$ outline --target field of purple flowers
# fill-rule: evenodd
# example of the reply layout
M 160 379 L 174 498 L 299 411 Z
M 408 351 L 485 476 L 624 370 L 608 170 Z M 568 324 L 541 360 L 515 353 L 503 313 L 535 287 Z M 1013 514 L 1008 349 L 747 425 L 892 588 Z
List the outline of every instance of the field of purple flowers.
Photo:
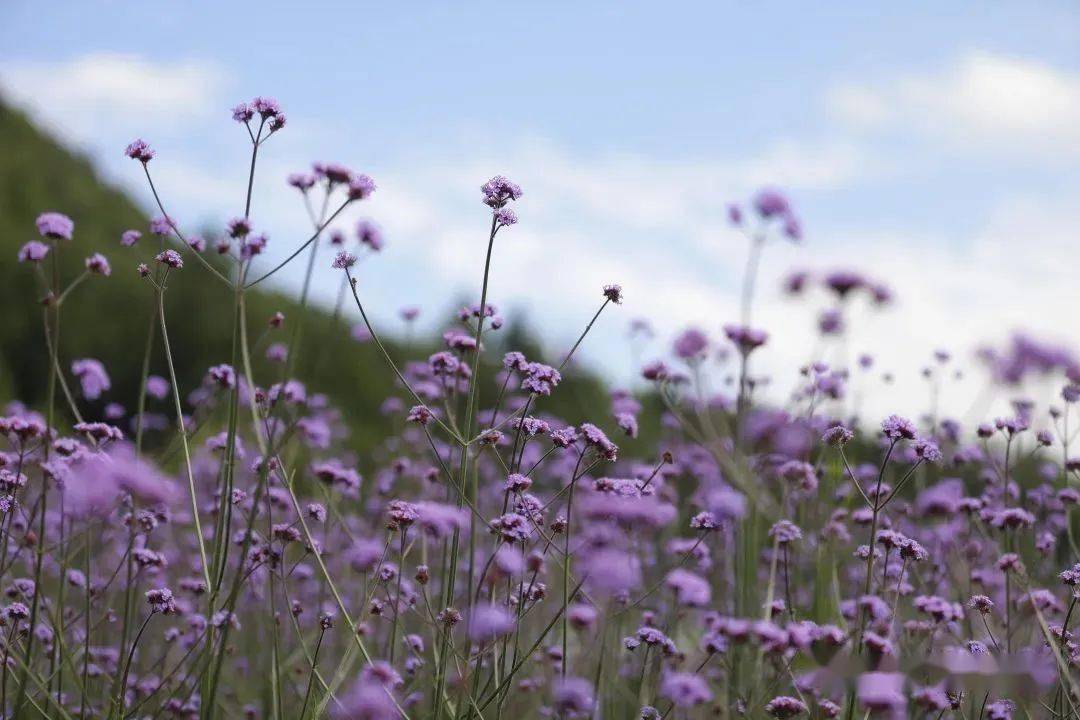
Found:
M 477 302 L 447 321 L 442 350 L 426 358 L 394 357 L 370 319 L 356 263 L 380 248 L 379 233 L 363 224 L 352 239 L 324 232 L 341 212 L 377 191 L 373 179 L 336 164 L 320 164 L 288 178 L 312 223 L 311 236 L 275 268 L 260 263 L 268 238 L 252 213 L 252 180 L 287 120 L 274 100 L 259 98 L 232 110 L 251 147 L 247 203 L 210 245 L 170 218 L 153 180 L 154 150 L 138 139 L 125 150 L 155 195 L 160 215 L 144 235 L 134 228 L 118 239 L 116 271 L 141 275 L 157 314 L 147 333 L 138 407 L 130 411 L 106 401 L 112 380 L 102 362 L 65 353 L 64 305 L 93 302 L 94 285 L 114 272 L 105 256 L 92 254 L 78 277 L 61 276 L 57 256 L 79 252 L 78 228 L 61 212 L 44 212 L 17 259 L 40 280 L 40 294 L 10 312 L 42 313 L 49 393 L 45 407 L 8 406 L 0 420 L 0 587 L 5 597 L 0 619 L 2 718 L 188 718 L 508 720 L 522 718 L 1061 718 L 1078 716 L 1080 649 L 1070 628 L 1080 584 L 1077 461 L 1069 458 L 1073 406 L 1080 398 L 1080 367 L 1068 352 L 1025 340 L 983 358 L 1007 397 L 1029 375 L 1057 384 L 1049 407 L 1016 396 L 1011 414 L 966 427 L 928 406 L 925 417 L 857 418 L 854 385 L 874 367 L 871 356 L 853 358 L 850 367 L 807 360 L 786 403 L 769 402 L 754 362 L 769 351 L 769 334 L 753 324 L 755 279 L 772 243 L 801 240 L 801 225 L 783 194 L 766 189 L 728 214 L 748 238 L 740 317 L 708 334 L 690 328 L 678 336 L 668 357 L 642 366 L 647 392 L 611 391 L 610 404 L 578 417 L 554 417 L 545 406 L 595 323 L 613 322 L 624 292 L 616 283 L 596 289 L 596 310 L 574 344 L 557 357 L 485 357 L 485 341 L 504 324 L 487 292 L 502 243 L 511 242 L 524 189 L 500 175 L 483 184 L 477 208 Z M 303 304 L 318 262 L 338 269 L 341 291 L 397 378 L 384 392 L 396 428 L 369 457 L 357 457 L 337 410 L 293 373 L 292 352 L 303 341 L 302 318 L 248 317 L 245 294 L 293 261 L 307 266 Z M 178 386 L 169 339 L 169 281 L 181 272 L 231 289 L 232 349 L 196 388 Z M 814 286 L 831 298 L 819 331 L 842 342 L 849 307 L 889 303 L 889 289 L 852 271 L 790 275 L 784 290 L 795 297 Z M 171 440 L 153 448 L 143 440 L 149 400 L 170 404 Z M 930 383 L 948 383 L 955 373 L 948 354 L 940 352 L 925 372 Z M 660 428 L 643 452 L 619 452 L 623 437 L 640 449 L 639 424 Z M 270 352 L 278 371 L 258 378 L 251 358 Z M 152 367 L 157 347 L 168 362 Z

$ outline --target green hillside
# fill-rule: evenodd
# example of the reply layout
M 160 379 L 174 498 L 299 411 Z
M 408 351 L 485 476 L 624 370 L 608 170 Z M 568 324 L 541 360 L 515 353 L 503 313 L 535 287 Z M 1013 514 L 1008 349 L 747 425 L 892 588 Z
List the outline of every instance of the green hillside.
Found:
M 77 156 L 35 127 L 22 113 L 0 103 L 0 302 L 5 318 L 0 330 L 0 401 L 19 399 L 37 407 L 45 400 L 47 360 L 37 282 L 31 269 L 14 261 L 21 244 L 36 237 L 34 220 L 41 211 L 54 210 L 70 215 L 76 224 L 75 240 L 63 248 L 62 271 L 68 279 L 81 272 L 84 258 L 94 251 L 104 253 L 114 265 L 110 278 L 91 277 L 64 306 L 61 348 L 65 368 L 73 358 L 94 357 L 104 361 L 112 376 L 113 388 L 106 399 L 135 407 L 143 348 L 153 302 L 152 290 L 134 273 L 134 258 L 118 242 L 121 232 L 132 227 L 146 232 L 148 217 L 130 198 L 101 180 L 88 160 Z M 393 378 L 374 347 L 351 341 L 347 322 L 334 323 L 328 313 L 312 309 L 306 322 L 297 374 L 311 389 L 328 393 L 353 428 L 359 450 L 371 445 L 385 421 L 377 412 Z M 193 261 L 171 280 L 167 298 L 170 336 L 182 389 L 194 389 L 210 365 L 227 361 L 230 355 L 231 296 Z M 543 407 L 572 421 L 606 416 L 607 399 L 597 378 L 570 377 Z M 262 290 L 248 295 L 248 320 L 253 342 L 275 310 L 294 320 L 300 310 L 289 297 Z M 501 340 L 531 353 L 520 323 L 512 323 Z M 396 357 L 425 357 L 434 347 L 398 348 L 391 348 Z M 165 363 L 158 347 L 151 372 L 165 375 Z M 259 377 L 273 377 L 265 367 Z M 102 408 L 91 406 L 91 417 Z

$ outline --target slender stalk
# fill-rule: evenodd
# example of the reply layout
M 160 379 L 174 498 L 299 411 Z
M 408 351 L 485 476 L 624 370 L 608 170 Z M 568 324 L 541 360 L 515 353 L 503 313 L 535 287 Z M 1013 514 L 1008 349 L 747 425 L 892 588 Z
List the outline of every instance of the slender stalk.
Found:
M 164 305 L 164 291 L 158 291 L 158 312 L 162 337 L 174 402 L 174 408 L 176 415 L 177 429 L 182 441 L 184 460 L 193 517 L 201 564 L 201 573 L 208 589 L 212 586 L 209 570 L 210 568 L 205 547 L 197 495 L 180 396 L 179 384 L 176 375 L 167 329 Z

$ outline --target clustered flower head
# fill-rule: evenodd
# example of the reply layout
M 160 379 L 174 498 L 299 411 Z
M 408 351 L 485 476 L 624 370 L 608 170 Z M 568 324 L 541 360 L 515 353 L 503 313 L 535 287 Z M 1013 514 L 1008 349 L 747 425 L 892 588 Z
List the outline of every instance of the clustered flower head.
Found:
M 508 202 L 520 199 L 523 194 L 521 187 L 501 175 L 497 175 L 482 185 L 481 189 L 484 203 L 496 211 L 504 207 Z

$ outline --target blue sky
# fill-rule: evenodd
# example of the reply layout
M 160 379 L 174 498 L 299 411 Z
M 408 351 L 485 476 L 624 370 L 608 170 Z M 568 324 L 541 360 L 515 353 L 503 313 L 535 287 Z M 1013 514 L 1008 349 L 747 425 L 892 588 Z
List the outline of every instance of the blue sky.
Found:
M 788 191 L 807 231 L 804 245 L 767 248 L 758 315 L 775 339 L 766 368 L 786 375 L 812 355 L 815 306 L 782 299 L 778 279 L 791 267 L 856 267 L 893 285 L 899 301 L 890 312 L 854 318 L 858 349 L 875 351 L 898 377 L 897 400 L 914 413 L 926 397 L 917 373 L 935 347 L 948 347 L 962 359 L 975 346 L 1021 328 L 1062 340 L 1075 338 L 1080 326 L 1072 312 L 1073 209 L 1080 198 L 1080 9 L 1067 2 L 924 3 L 563 3 L 525 4 L 187 3 L 35 3 L 14 0 L 0 9 L 0 89 L 72 144 L 97 159 L 105 175 L 147 199 L 137 173 L 118 153 L 131 137 L 143 136 L 159 150 L 154 166 L 172 214 L 193 225 L 218 224 L 241 209 L 246 137 L 227 117 L 230 105 L 260 93 L 280 99 L 290 125 L 268 145 L 256 190 L 254 218 L 271 236 L 272 257 L 286 255 L 306 230 L 303 208 L 282 179 L 313 160 L 336 160 L 374 175 L 381 189 L 362 213 L 384 227 L 389 248 L 366 267 L 365 289 L 389 328 L 400 305 L 419 304 L 431 329 L 477 280 L 485 221 L 477 186 L 494 173 L 506 173 L 525 186 L 520 225 L 507 232 L 496 252 L 495 303 L 527 313 L 555 355 L 570 342 L 596 303 L 601 283 L 620 280 L 629 296 L 586 346 L 586 361 L 624 383 L 634 374 L 624 336 L 630 317 L 647 317 L 660 338 L 644 354 L 662 355 L 667 337 L 691 323 L 714 335 L 732 318 L 746 241 L 723 223 L 724 205 L 770 183 Z M 336 282 L 327 262 L 320 264 L 320 301 L 331 303 Z M 282 274 L 285 288 L 299 283 L 299 271 Z M 962 409 L 970 390 L 945 401 Z

